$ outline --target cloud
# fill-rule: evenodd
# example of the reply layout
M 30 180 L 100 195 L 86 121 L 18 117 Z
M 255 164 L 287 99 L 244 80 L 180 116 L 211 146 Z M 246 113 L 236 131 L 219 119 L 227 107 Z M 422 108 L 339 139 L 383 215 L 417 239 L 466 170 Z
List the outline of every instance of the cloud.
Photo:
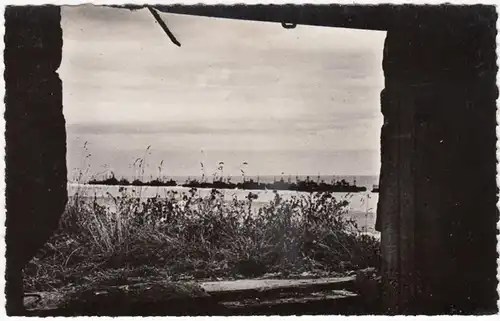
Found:
M 344 130 L 364 126 L 369 126 L 377 123 L 373 121 L 374 117 L 382 118 L 372 113 L 349 112 L 342 114 L 338 114 L 334 116 L 324 117 L 318 113 L 313 113 L 294 118 L 266 119 L 251 120 L 239 119 L 232 122 L 223 121 L 216 119 L 205 123 L 201 123 L 194 121 L 154 122 L 142 123 L 138 122 L 130 123 L 85 123 L 69 124 L 67 127 L 68 132 L 77 135 L 85 134 L 102 135 L 116 134 L 129 135 L 172 134 L 224 134 L 229 135 L 241 133 L 252 133 L 257 132 L 269 134 L 278 133 L 287 133 L 302 134 L 305 132 L 317 132 L 328 129 L 340 129 Z
M 64 47 L 60 74 L 63 80 L 64 110 L 68 126 L 68 145 L 78 139 L 92 141 L 101 154 L 115 154 L 117 149 L 140 150 L 152 143 L 164 151 L 179 152 L 204 148 L 212 150 L 221 149 L 228 151 L 261 150 L 271 152 L 275 150 L 354 150 L 377 149 L 381 121 L 379 97 L 384 82 L 381 68 L 384 33 L 332 28 L 300 26 L 292 30 L 285 30 L 279 24 L 176 15 L 161 13 L 169 27 L 182 44 L 181 48 L 174 46 L 146 10 L 132 11 L 86 5 L 63 8 Z

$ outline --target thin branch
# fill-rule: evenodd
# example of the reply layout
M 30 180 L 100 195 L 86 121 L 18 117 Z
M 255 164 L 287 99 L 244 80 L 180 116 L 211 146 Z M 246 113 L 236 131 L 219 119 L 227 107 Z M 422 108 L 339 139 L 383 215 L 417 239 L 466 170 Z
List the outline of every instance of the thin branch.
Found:
M 174 44 L 180 47 L 181 45 L 179 42 L 168 28 L 164 21 L 162 20 L 160 16 L 152 7 L 148 6 L 147 7 L 148 9 L 170 39 Z

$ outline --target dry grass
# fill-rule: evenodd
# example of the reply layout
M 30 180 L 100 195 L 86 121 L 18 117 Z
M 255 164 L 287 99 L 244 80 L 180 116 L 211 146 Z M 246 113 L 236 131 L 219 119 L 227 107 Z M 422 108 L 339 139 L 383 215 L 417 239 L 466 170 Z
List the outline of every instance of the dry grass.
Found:
M 213 190 L 209 196 L 203 198 L 193 189 L 189 193 L 181 194 L 171 191 L 166 196 L 146 199 L 131 195 L 122 190 L 120 196 L 113 198 L 114 207 L 100 205 L 97 200 L 77 194 L 70 201 L 60 223 L 60 228 L 25 270 L 25 285 L 28 290 L 50 290 L 89 285 L 106 282 L 116 283 L 136 278 L 222 278 L 255 277 L 268 273 L 280 273 L 283 277 L 289 274 L 306 272 L 319 273 L 344 273 L 349 270 L 378 265 L 379 253 L 377 239 L 358 233 L 355 222 L 346 218 L 348 201 L 337 201 L 329 192 L 283 200 L 276 192 L 274 200 L 257 211 L 252 208 L 252 194 L 244 201 L 225 202 L 220 192 Z

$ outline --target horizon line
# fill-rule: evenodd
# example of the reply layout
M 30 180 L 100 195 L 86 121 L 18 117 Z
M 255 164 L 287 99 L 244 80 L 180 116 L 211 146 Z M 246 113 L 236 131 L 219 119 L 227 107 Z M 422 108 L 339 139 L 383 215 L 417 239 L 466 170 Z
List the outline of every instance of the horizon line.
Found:
M 293 177 L 297 176 L 306 177 L 308 176 L 314 178 L 319 176 L 322 177 L 327 176 L 350 177 L 379 177 L 381 174 L 318 174 L 265 174 L 247 175 L 243 175 L 239 174 L 237 175 L 225 175 L 222 177 L 244 177 L 248 178 L 249 177 Z M 204 175 L 198 174 L 195 175 L 163 175 L 160 177 L 157 175 L 143 175 L 142 179 L 148 179 L 152 177 L 153 179 L 166 178 L 171 178 L 180 177 L 187 178 L 194 177 L 192 178 L 201 177 Z M 115 175 L 115 178 L 130 178 L 138 175 Z M 205 175 L 208 179 L 214 175 Z M 68 177 L 69 182 L 75 179 Z M 101 177 L 105 173 L 99 173 Z M 137 177 L 137 179 L 141 179 L 141 177 Z

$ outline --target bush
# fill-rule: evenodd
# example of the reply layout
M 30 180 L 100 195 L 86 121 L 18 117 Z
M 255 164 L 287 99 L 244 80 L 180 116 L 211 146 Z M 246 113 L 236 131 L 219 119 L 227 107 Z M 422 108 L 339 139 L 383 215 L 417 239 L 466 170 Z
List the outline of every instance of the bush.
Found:
M 122 188 L 118 197 L 109 195 L 113 203 L 103 204 L 95 197 L 77 194 L 71 198 L 60 223 L 60 228 L 25 271 L 26 288 L 39 290 L 72 286 L 95 281 L 112 273 L 113 278 L 144 273 L 149 275 L 190 276 L 195 278 L 236 277 L 256 277 L 268 272 L 280 272 L 284 274 L 320 271 L 327 273 L 341 273 L 370 266 L 378 266 L 379 249 L 378 240 L 372 237 L 360 234 L 354 221 L 346 218 L 348 202 L 336 200 L 331 193 L 316 193 L 284 200 L 275 192 L 274 200 L 258 209 L 254 208 L 255 194 L 250 193 L 244 201 L 234 199 L 229 202 L 225 201 L 221 192 L 215 189 L 206 197 L 200 197 L 195 188 L 186 193 L 170 191 L 163 197 L 143 199 L 138 195 L 129 194 Z

